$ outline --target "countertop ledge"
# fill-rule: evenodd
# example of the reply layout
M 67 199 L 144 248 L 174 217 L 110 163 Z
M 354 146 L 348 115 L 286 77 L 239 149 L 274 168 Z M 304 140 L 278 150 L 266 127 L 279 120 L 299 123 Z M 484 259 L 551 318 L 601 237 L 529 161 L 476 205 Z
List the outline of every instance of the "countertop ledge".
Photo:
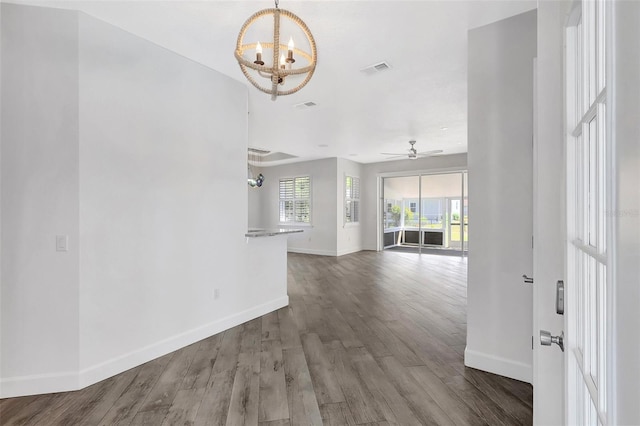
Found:
M 280 228 L 282 229 L 251 229 L 244 235 L 249 238 L 263 237 L 267 237 L 288 234 L 304 232 L 302 229 L 286 229 Z

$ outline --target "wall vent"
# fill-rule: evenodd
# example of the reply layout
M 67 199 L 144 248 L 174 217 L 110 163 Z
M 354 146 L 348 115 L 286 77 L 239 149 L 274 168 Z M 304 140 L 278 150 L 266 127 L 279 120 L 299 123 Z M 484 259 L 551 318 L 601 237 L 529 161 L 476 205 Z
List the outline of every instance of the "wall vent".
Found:
M 376 74 L 390 69 L 392 67 L 385 61 L 383 61 L 366 67 L 360 70 L 362 72 L 365 74 L 370 75 Z
M 311 101 L 307 101 L 299 104 L 294 105 L 295 108 L 300 109 L 304 109 L 316 106 L 317 105 L 315 102 Z

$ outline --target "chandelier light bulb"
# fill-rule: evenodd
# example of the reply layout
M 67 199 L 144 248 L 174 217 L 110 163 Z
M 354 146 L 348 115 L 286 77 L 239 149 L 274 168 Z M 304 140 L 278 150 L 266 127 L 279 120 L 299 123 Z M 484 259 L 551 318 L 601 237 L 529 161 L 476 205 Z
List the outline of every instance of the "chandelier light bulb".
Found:
M 258 43 L 257 41 L 256 50 L 256 59 L 254 62 L 255 64 L 260 65 L 264 65 L 264 63 L 262 60 L 262 46 L 259 41 Z
M 281 69 L 285 69 L 285 65 L 286 61 L 284 54 L 281 54 L 280 59 L 280 65 Z
M 294 44 L 293 39 L 291 36 L 290 39 L 288 43 L 288 50 L 287 59 L 287 63 L 291 63 L 290 64 L 295 62 L 295 60 L 293 57 Z

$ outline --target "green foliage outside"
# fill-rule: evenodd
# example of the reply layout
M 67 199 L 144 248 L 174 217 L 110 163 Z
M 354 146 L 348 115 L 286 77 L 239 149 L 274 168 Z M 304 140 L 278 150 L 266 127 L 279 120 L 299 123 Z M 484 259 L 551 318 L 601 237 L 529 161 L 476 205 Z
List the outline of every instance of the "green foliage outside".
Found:
M 401 220 L 401 207 L 397 205 L 393 205 L 389 213 L 391 217 L 391 226 L 396 226 L 394 227 L 400 226 Z M 405 207 L 404 214 L 404 219 L 405 223 L 412 221 L 414 217 L 414 213 L 407 207 Z
M 414 217 L 414 213 L 407 207 L 405 207 L 405 222 L 412 221 Z
M 395 205 L 391 207 L 391 209 L 390 213 L 393 225 L 391 226 L 396 226 L 396 227 L 400 225 L 401 211 L 401 210 L 400 206 L 396 205 Z
M 451 229 L 451 241 L 460 241 L 460 225 L 458 224 L 453 224 L 452 222 Z M 468 241 L 468 226 L 465 226 L 465 230 L 464 239 L 465 242 Z

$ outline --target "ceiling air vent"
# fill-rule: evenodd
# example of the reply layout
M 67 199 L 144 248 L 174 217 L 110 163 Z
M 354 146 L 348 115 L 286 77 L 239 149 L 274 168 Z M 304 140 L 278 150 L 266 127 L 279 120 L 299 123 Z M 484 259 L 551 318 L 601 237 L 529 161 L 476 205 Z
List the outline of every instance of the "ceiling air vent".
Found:
M 307 101 L 293 106 L 297 109 L 304 109 L 316 106 L 317 105 L 315 102 L 311 101 Z
M 382 61 L 382 62 L 377 63 L 364 68 L 359 71 L 363 72 L 365 74 L 370 75 L 377 74 L 377 73 L 385 71 L 391 68 L 391 67 L 386 61 Z

